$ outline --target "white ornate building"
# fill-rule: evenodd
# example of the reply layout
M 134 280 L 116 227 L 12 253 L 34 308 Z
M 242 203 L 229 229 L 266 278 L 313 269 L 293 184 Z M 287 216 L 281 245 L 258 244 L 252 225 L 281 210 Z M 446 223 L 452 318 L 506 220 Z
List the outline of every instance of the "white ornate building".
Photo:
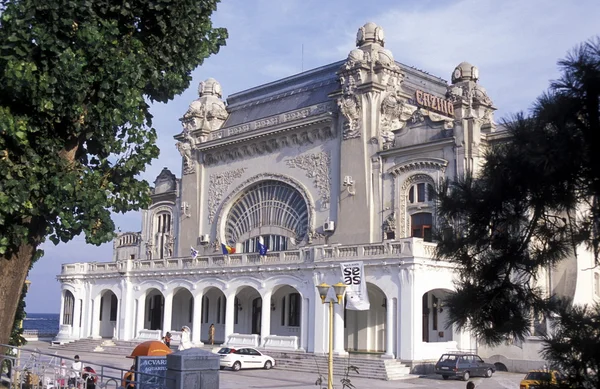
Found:
M 115 239 L 113 261 L 65 264 L 58 278 L 62 285 L 60 341 L 105 337 L 123 340 L 156 338 L 187 325 L 192 329 L 192 341 L 199 345 L 208 338 L 208 327 L 214 322 L 217 342 L 253 344 L 260 347 L 326 353 L 328 317 L 315 286 L 323 281 L 333 285 L 341 280 L 340 262 L 363 261 L 371 310 L 354 312 L 336 304 L 334 319 L 334 352 L 367 351 L 415 364 L 436 359 L 444 350 L 476 350 L 476 342 L 467 334 L 446 327 L 445 294 L 453 289 L 453 266 L 433 259 L 432 229 L 437 225 L 432 189 L 443 178 L 452 178 L 477 168 L 485 146 L 504 137 L 493 121 L 494 104 L 479 83 L 478 69 L 464 61 L 453 70 L 451 83 L 395 61 L 391 52 L 385 49 L 383 29 L 369 22 L 358 30 L 356 45 L 345 60 L 234 94 L 223 101 L 220 83 L 211 78 L 199 84 L 199 97 L 182 117 L 183 131 L 175 137 L 182 159 L 182 176 L 179 180 L 166 167 L 155 180 L 152 206 L 144 212 L 141 233 L 122 233 Z M 555 283 L 546 283 L 573 296 L 599 293 L 598 273 L 588 272 L 588 279 L 577 274 L 587 261 L 581 255 L 562 270 L 553 271 Z M 479 348 L 481 355 L 505 364 L 538 356 L 525 345 L 511 345 L 495 350 Z M 236 248 L 236 254 L 222 255 L 221 242 Z M 261 256 L 255 248 L 260 237 L 269 250 Z M 197 258 L 190 257 L 190 246 L 199 250 Z

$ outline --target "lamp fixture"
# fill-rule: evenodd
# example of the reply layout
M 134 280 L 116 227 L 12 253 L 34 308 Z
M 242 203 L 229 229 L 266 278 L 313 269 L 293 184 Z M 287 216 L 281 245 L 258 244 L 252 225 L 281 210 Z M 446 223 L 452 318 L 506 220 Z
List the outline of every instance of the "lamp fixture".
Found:
M 434 309 L 437 309 L 441 314 L 443 311 L 443 306 L 444 306 L 443 302 L 439 301 L 440 300 L 435 299 L 432 304 Z
M 343 185 L 346 189 L 349 195 L 353 196 L 356 194 L 354 186 L 354 181 L 352 177 L 350 176 L 345 176 L 344 178 Z

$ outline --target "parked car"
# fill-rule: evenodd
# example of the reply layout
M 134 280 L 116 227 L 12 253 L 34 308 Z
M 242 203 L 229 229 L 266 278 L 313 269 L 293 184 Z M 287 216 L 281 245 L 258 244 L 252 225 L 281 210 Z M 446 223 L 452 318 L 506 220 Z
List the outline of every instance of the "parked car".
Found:
M 446 353 L 441 356 L 435 366 L 435 373 L 442 375 L 443 379 L 446 380 L 450 377 L 459 377 L 466 381 L 472 376 L 483 376 L 487 378 L 491 377 L 496 370 L 494 365 L 483 361 L 478 355 L 469 353 Z
M 253 348 L 244 348 L 236 349 L 232 352 L 223 352 L 219 351 L 220 357 L 220 368 L 222 369 L 226 367 L 237 371 L 243 368 L 259 368 L 270 369 L 275 365 L 275 361 L 272 357 L 268 356 Z
M 532 389 L 545 388 L 554 386 L 558 387 L 558 385 L 565 383 L 565 377 L 559 372 L 555 370 L 530 370 L 521 382 L 519 388 L 522 389 Z

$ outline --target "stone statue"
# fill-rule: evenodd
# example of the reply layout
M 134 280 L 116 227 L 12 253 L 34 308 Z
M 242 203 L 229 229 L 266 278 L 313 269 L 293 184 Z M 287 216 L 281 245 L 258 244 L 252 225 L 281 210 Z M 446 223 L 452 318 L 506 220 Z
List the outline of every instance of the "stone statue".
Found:
M 184 167 L 183 168 L 183 174 L 190 174 L 195 172 L 195 167 L 193 157 L 193 151 L 196 146 L 196 141 L 193 136 L 191 136 L 189 132 L 185 131 L 183 132 L 184 140 L 181 142 L 177 142 L 176 145 L 177 148 L 183 158 Z
M 356 96 L 352 94 L 347 94 L 338 100 L 338 106 L 342 114 L 347 119 L 344 124 L 343 135 L 344 140 L 360 137 L 360 104 Z

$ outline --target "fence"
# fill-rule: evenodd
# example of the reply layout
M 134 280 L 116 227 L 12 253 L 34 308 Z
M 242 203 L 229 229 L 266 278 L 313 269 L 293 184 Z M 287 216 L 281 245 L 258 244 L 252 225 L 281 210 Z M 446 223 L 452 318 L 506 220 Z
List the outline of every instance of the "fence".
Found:
M 0 361 L 2 386 L 14 389 L 64 389 L 72 388 L 83 389 L 118 389 L 123 387 L 124 382 L 123 378 L 127 370 L 83 360 L 77 369 L 73 369 L 73 359 L 42 352 L 38 349 L 18 348 L 7 345 L 0 345 Z M 135 371 L 135 378 L 131 383 L 135 385 L 135 389 L 166 389 L 166 377 Z M 91 367 L 91 372 L 85 369 Z

